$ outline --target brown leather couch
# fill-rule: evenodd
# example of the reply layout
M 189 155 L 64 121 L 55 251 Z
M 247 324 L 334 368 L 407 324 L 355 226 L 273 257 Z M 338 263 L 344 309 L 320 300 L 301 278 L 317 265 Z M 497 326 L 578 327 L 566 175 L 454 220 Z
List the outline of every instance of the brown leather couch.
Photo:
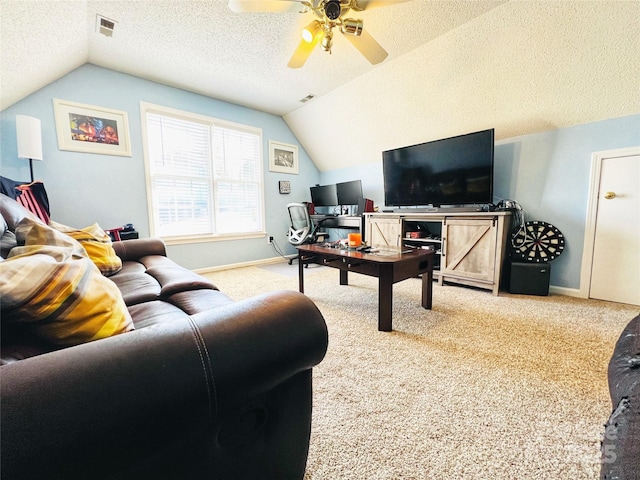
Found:
M 327 346 L 327 326 L 314 304 L 303 295 L 292 291 L 282 291 L 235 302 L 217 289 L 212 283 L 168 260 L 161 240 L 143 239 L 113 243 L 117 254 L 123 261 L 123 269 L 111 278 L 120 289 L 136 327 L 134 331 L 68 348 L 54 347 L 30 335 L 3 325 L 0 376 L 1 478 L 6 479 L 301 479 L 304 475 L 309 443 L 312 403 L 312 368 L 323 359 Z M 15 242 L 11 232 L 28 211 L 4 195 L 0 200 L 0 228 L 3 258 Z
M 640 480 L 640 314 L 625 327 L 616 344 L 608 369 L 608 378 L 613 410 L 606 424 L 601 447 L 601 480 Z

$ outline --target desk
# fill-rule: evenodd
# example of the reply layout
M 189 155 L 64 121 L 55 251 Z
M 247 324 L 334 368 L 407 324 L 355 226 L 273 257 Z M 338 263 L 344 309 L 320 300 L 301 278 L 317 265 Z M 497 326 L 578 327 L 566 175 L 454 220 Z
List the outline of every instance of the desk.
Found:
M 421 304 L 423 308 L 428 309 L 432 308 L 433 250 L 417 249 L 407 253 L 394 253 L 388 254 L 364 253 L 354 250 L 330 248 L 321 246 L 317 244 L 298 245 L 299 257 L 299 291 L 304 294 L 304 264 L 314 263 L 340 269 L 340 285 L 348 285 L 348 272 L 350 271 L 378 278 L 378 331 L 392 331 L 392 300 L 393 284 L 422 274 L 422 295 Z
M 311 217 L 312 221 L 317 225 L 319 229 L 326 228 L 332 228 L 356 230 L 361 233 L 364 241 L 364 235 L 365 231 L 364 226 L 364 216 L 350 216 L 342 215 L 338 216 L 332 215 L 312 214 Z

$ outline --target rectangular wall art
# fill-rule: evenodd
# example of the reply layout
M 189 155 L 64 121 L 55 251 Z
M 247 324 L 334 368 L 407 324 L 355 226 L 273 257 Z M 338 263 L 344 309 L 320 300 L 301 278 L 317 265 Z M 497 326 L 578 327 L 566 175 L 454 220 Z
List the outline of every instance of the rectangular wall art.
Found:
M 269 170 L 274 172 L 294 174 L 298 174 L 299 170 L 298 155 L 298 146 L 272 141 L 269 141 Z
M 127 113 L 102 107 L 91 106 L 63 100 L 53 99 L 55 118 L 59 150 L 64 150 L 88 153 L 123 156 L 131 156 L 131 148 Z

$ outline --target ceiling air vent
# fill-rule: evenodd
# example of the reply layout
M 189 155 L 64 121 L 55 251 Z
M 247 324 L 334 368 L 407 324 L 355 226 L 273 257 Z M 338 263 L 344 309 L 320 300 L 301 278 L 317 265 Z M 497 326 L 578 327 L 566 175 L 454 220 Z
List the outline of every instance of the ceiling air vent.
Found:
M 314 98 L 315 98 L 315 96 L 314 94 L 310 94 L 300 100 L 301 103 L 305 103 L 309 101 Z
M 99 15 L 97 15 L 96 26 L 96 31 L 99 33 L 112 38 L 116 22 L 112 20 L 106 18 Z

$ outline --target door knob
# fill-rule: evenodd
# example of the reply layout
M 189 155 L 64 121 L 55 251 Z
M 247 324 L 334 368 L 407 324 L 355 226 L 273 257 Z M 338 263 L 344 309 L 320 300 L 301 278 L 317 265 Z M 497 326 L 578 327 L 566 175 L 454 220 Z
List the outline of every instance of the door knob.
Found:
M 613 199 L 617 196 L 616 195 L 615 192 L 609 192 L 611 191 L 604 193 L 604 198 L 608 200 Z

